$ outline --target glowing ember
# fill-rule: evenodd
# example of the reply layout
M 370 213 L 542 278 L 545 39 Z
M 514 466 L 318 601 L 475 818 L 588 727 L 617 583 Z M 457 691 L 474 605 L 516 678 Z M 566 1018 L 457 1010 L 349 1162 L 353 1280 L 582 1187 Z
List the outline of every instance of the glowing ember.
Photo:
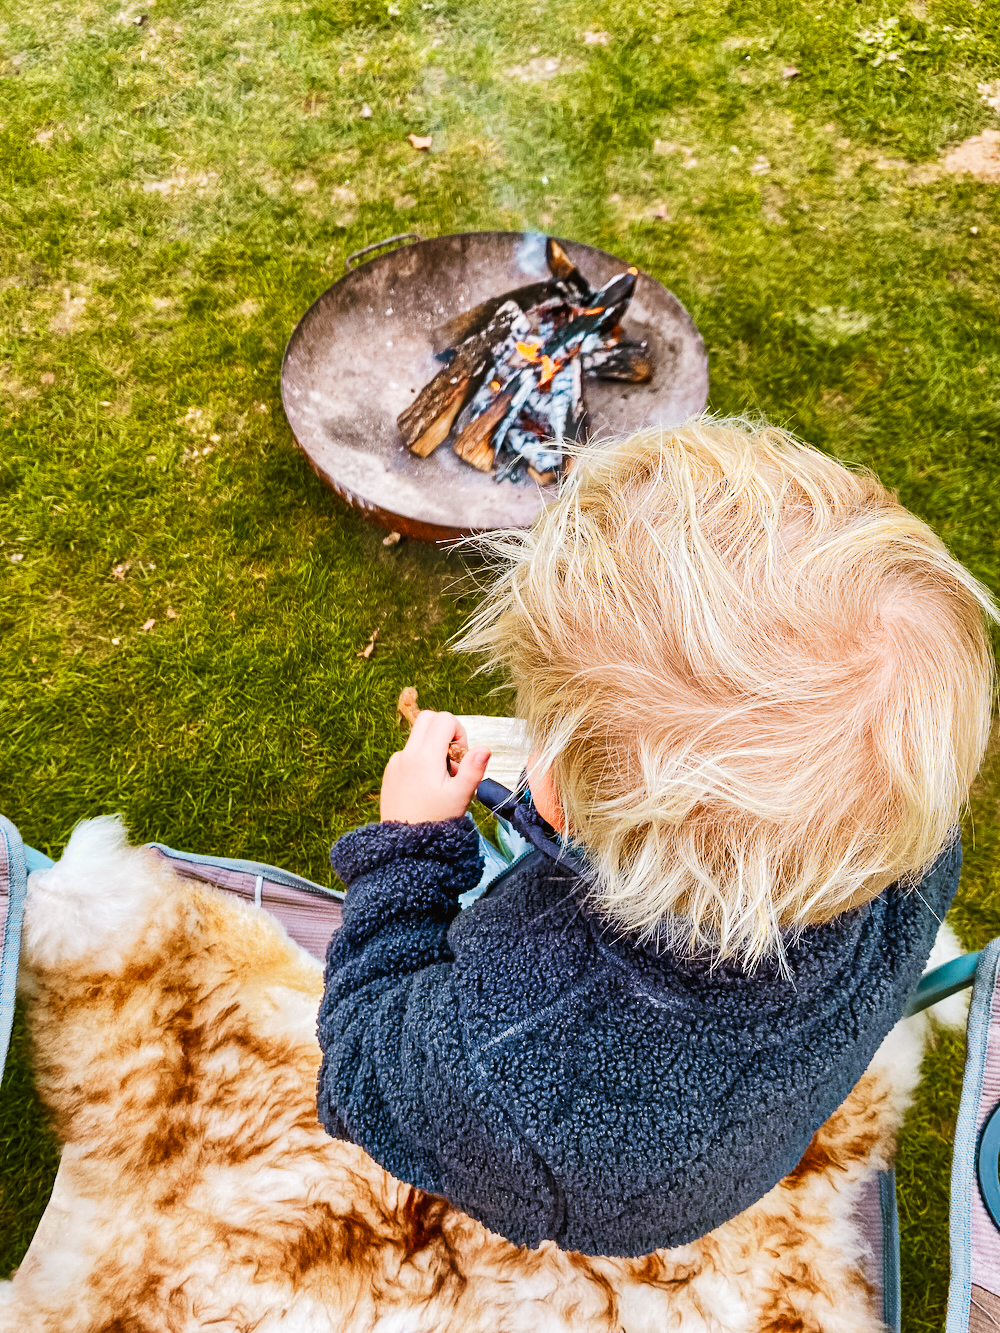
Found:
M 514 344 L 517 352 L 529 362 L 534 363 L 538 360 L 538 345 L 519 341 Z
M 490 381 L 490 388 L 494 393 L 499 392 L 501 387 L 501 383 L 498 379 L 494 379 Z
M 550 383 L 561 366 L 562 362 L 555 360 L 547 355 L 542 354 L 541 359 L 541 372 L 538 381 L 538 388 L 546 388 Z

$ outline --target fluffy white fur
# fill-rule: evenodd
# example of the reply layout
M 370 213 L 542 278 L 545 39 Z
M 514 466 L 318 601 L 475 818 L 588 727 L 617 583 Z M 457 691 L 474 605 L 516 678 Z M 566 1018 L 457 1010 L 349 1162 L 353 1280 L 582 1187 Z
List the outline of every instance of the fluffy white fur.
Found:
M 108 950 L 104 960 L 110 971 L 120 967 L 153 913 L 155 882 L 135 873 L 135 854 L 130 853 L 126 832 L 120 820 L 109 815 L 80 823 L 75 829 L 60 861 L 50 869 L 32 874 L 24 921 L 24 956 L 39 968 L 53 969 Z
M 59 865 L 30 879 L 23 975 L 40 1088 L 54 1115 L 64 1148 L 53 1196 L 25 1261 L 11 1283 L 0 1286 L 0 1333 L 423 1333 L 664 1333 L 876 1333 L 881 1327 L 863 1270 L 864 1246 L 852 1215 L 861 1188 L 893 1154 L 896 1131 L 916 1084 L 928 1017 L 897 1025 L 846 1104 L 823 1126 L 796 1172 L 747 1212 L 691 1245 L 638 1260 L 590 1259 L 544 1244 L 534 1251 L 517 1249 L 446 1205 L 394 1180 L 356 1147 L 330 1140 L 315 1120 L 314 1087 L 319 1058 L 314 1026 L 321 971 L 266 914 L 181 879 L 151 853 L 129 847 L 118 821 L 105 819 L 79 826 Z M 943 930 L 933 962 L 959 952 L 953 935 Z M 948 1017 L 961 1020 L 960 997 Z

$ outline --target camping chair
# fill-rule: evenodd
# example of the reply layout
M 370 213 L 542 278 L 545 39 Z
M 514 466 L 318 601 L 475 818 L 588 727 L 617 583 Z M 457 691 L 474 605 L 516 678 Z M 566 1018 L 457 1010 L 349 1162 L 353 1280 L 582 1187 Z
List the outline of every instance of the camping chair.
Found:
M 908 1017 L 973 984 L 969 1017 L 966 1065 L 954 1147 L 951 1214 L 951 1276 L 946 1333 L 986 1333 L 1000 1325 L 1000 981 L 1000 937 L 979 954 L 967 954 L 930 972 L 923 978 L 905 1010 Z M 272 911 L 295 941 L 321 961 L 331 934 L 340 925 L 343 894 L 282 870 L 256 862 L 183 853 L 156 843 L 149 845 L 184 876 L 205 882 Z M 15 827 L 0 815 L 0 927 L 3 943 L 0 959 L 0 1075 L 11 1035 L 22 925 L 28 873 L 52 865 L 51 859 L 24 845 Z M 890 1169 L 874 1179 L 857 1218 L 870 1252 L 869 1278 L 881 1296 L 883 1323 L 895 1333 L 900 1331 L 899 1247 L 894 1175 Z M 483 884 L 517 858 L 523 846 L 515 831 L 499 820 L 499 851 L 491 848 Z M 510 776 L 501 764 L 496 776 Z

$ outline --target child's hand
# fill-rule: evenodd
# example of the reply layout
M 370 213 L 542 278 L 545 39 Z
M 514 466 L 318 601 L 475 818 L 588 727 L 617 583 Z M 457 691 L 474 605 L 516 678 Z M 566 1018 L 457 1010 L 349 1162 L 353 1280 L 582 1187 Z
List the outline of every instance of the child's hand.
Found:
M 384 773 L 380 801 L 381 820 L 414 823 L 459 818 L 464 814 L 485 772 L 491 751 L 486 748 L 478 748 L 467 753 L 453 774 L 447 755 L 449 745 L 455 740 L 467 746 L 467 734 L 453 715 L 424 709 L 419 712 L 405 747 L 390 758 Z

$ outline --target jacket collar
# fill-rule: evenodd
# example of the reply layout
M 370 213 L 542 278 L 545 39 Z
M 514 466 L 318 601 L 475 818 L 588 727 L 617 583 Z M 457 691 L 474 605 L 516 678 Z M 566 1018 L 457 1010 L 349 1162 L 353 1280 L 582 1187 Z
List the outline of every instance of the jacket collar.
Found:
M 535 808 L 527 786 L 515 793 L 490 779 L 484 779 L 478 786 L 477 799 L 497 816 L 508 821 L 519 834 L 545 855 L 564 864 L 578 854 L 571 844 L 564 841 L 553 827 L 545 821 Z

